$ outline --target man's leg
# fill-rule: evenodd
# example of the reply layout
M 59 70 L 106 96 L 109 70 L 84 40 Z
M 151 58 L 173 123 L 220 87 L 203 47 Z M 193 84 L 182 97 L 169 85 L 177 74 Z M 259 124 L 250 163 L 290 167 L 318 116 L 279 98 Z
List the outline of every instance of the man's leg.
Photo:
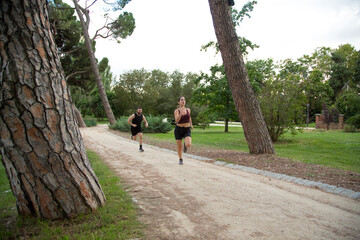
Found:
M 143 141 L 143 136 L 142 132 L 141 132 L 137 134 L 139 137 L 139 144 L 142 145 Z
M 140 145 L 139 149 L 140 151 L 144 151 L 142 147 L 143 137 L 143 136 L 142 132 L 141 132 L 137 134 L 139 137 L 139 145 Z

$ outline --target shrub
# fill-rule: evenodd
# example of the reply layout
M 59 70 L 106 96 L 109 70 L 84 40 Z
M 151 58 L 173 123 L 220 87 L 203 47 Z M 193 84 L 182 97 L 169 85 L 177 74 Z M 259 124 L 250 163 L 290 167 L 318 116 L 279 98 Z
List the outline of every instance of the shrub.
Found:
M 130 132 L 131 127 L 129 123 L 127 122 L 128 118 L 129 117 L 123 116 L 119 118 L 114 125 L 112 125 L 108 126 L 112 129 L 118 130 L 122 132 Z
M 344 132 L 348 132 L 346 133 L 351 132 L 355 132 L 356 131 L 356 127 L 355 126 L 350 124 L 346 124 L 344 127 Z
M 143 127 L 143 132 L 146 133 L 165 133 L 169 132 L 172 128 L 170 123 L 167 121 L 165 120 L 164 122 L 165 117 L 161 115 L 162 116 L 154 116 L 150 115 L 147 117 L 146 118 L 148 122 L 148 127 L 146 128 Z
M 270 79 L 264 82 L 261 92 L 258 96 L 259 103 L 272 141 L 274 142 L 282 135 L 288 131 L 295 135 L 300 129 L 295 128 L 297 124 L 301 124 L 305 118 L 304 113 L 304 109 L 306 105 L 306 99 L 299 85 L 300 84 L 299 77 L 295 75 L 294 76 L 290 75 L 284 80 L 275 79 L 277 80 Z
M 168 121 L 164 120 L 164 116 L 159 116 L 155 117 L 155 116 L 150 115 L 145 118 L 148 122 L 148 126 L 146 129 L 143 121 L 142 125 L 142 129 L 144 133 L 164 133 L 168 132 L 172 129 L 171 125 Z M 124 132 L 130 132 L 131 128 L 130 124 L 127 122 L 128 118 L 129 117 L 123 116 L 117 120 L 115 124 L 110 126 L 110 128 Z
M 360 128 L 360 114 L 357 114 L 349 118 L 347 118 L 349 119 L 345 122 L 353 126 L 355 127 L 353 128 Z
M 336 106 L 340 113 L 344 114 L 344 116 L 346 120 L 351 117 L 355 115 L 360 114 L 360 96 L 356 93 L 347 93 L 338 98 L 337 103 L 336 101 Z
M 88 127 L 96 126 L 97 124 L 96 120 L 92 119 L 84 119 L 85 125 Z

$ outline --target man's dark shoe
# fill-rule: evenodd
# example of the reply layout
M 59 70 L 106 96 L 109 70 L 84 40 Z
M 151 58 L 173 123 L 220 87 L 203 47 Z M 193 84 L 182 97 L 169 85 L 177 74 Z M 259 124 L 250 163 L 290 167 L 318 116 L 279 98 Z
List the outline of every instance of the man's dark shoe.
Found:
M 145 151 L 141 148 L 139 148 L 140 153 L 141 152 L 143 152 Z
M 183 165 L 183 159 L 179 159 L 179 165 Z

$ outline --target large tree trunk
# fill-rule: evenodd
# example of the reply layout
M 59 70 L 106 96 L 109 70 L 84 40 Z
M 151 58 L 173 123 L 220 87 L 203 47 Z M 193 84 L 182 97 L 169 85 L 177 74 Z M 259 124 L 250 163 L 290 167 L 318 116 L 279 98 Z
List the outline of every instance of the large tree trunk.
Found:
M 239 44 L 237 35 L 232 20 L 230 6 L 229 8 L 227 0 L 209 0 L 210 9 L 217 38 L 226 73 L 232 93 L 235 105 L 243 126 L 246 139 L 249 147 L 250 153 L 261 154 L 266 153 L 274 155 L 275 151 L 258 103 L 255 95 L 251 87 Z
M 104 109 L 108 118 L 110 125 L 115 125 L 116 121 L 109 103 L 103 83 L 103 82 L 100 75 L 95 56 L 92 46 L 92 40 L 90 39 L 88 31 L 90 19 L 89 12 L 85 9 L 78 5 L 77 1 L 73 0 L 77 14 L 78 14 L 82 27 L 85 41 L 91 64 L 91 66 L 98 88 L 99 93 L 103 104 Z M 86 22 L 83 16 L 85 15 L 86 17 Z
M 0 95 L 0 143 L 2 158 L 10 183 L 11 188 L 17 201 L 18 214 L 39 217 L 47 219 L 56 219 L 75 216 L 95 209 L 104 204 L 106 200 L 101 187 L 94 173 L 87 156 L 80 133 L 75 120 L 69 90 L 66 83 L 54 40 L 51 34 L 46 0 L 11 1 L 1 0 L 0 23 L 0 50 L 1 54 Z

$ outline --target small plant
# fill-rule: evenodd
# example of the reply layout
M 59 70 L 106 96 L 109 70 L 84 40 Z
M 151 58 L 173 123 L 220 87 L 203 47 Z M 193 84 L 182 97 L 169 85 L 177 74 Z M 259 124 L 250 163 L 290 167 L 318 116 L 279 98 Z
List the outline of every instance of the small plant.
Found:
M 344 127 L 344 132 L 348 133 L 351 132 L 355 132 L 356 131 L 356 127 L 354 125 L 350 124 L 346 124 Z
M 118 130 L 122 132 L 130 132 L 131 127 L 129 123 L 127 122 L 128 118 L 129 117 L 123 116 L 119 118 L 114 125 L 112 125 L 108 126 L 112 129 Z
M 84 121 L 87 127 L 90 127 L 98 125 L 97 124 L 96 120 L 92 119 L 84 119 Z
M 214 121 L 215 116 L 210 115 L 204 112 L 200 112 L 197 117 L 197 125 L 201 127 L 202 129 L 209 128 L 211 122 L 212 124 Z

